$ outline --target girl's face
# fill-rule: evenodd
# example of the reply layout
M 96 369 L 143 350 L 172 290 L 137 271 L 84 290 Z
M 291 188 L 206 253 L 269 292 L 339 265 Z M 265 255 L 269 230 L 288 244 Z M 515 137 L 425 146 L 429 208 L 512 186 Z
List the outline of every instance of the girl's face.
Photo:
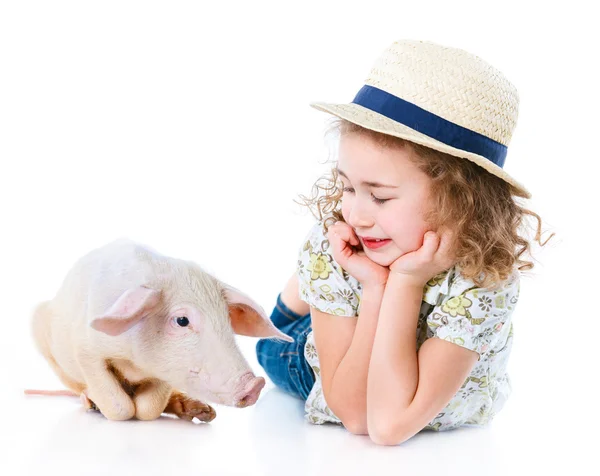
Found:
M 388 266 L 401 256 L 418 249 L 422 246 L 425 233 L 431 229 L 424 220 L 423 215 L 429 206 L 429 189 L 430 179 L 409 161 L 407 150 L 382 148 L 365 136 L 351 134 L 340 137 L 338 170 L 344 189 L 342 199 L 342 214 L 346 223 L 352 227 L 360 240 L 363 249 L 369 259 L 382 266 Z M 363 237 L 370 237 L 390 240 L 381 248 L 371 249 L 365 245 Z

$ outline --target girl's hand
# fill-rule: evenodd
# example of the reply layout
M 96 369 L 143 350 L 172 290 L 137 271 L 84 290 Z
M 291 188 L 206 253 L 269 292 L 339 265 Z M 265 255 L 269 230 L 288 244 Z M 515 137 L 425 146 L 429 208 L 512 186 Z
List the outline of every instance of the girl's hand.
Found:
M 344 222 L 338 221 L 329 227 L 327 235 L 332 249 L 332 254 L 337 263 L 364 286 L 372 286 L 385 285 L 390 272 L 389 268 L 377 264 L 367 257 L 363 250 L 354 248 L 361 244 L 351 226 Z
M 446 229 L 437 233 L 432 231 L 425 232 L 423 244 L 418 250 L 408 253 L 400 257 L 390 265 L 390 271 L 401 276 L 409 282 L 417 286 L 423 287 L 431 278 L 453 266 L 455 262 L 454 256 L 451 253 L 450 247 L 453 243 L 453 235 L 450 230 Z

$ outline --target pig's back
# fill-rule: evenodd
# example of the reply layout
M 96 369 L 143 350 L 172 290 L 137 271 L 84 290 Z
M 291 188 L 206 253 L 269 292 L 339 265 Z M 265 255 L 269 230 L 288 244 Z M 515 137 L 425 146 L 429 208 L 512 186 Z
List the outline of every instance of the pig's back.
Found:
M 136 253 L 137 244 L 129 239 L 121 238 L 91 251 L 77 260 L 65 277 L 56 296 L 52 301 L 56 311 L 61 311 L 65 316 L 69 316 L 70 323 L 76 320 L 85 320 L 84 317 L 88 317 L 89 311 L 101 311 L 97 308 L 103 302 L 110 299 L 115 289 L 140 269 L 140 263 Z
M 146 248 L 126 238 L 121 238 L 89 252 L 79 259 L 68 272 L 55 297 L 49 304 L 52 310 L 52 336 L 51 351 L 59 365 L 74 378 L 78 378 L 79 370 L 73 350 L 78 347 L 91 345 L 92 337 L 104 338 L 90 327 L 90 321 L 101 315 L 118 299 L 124 289 L 136 285 L 151 272 L 149 264 L 144 260 L 140 250 L 146 252 Z

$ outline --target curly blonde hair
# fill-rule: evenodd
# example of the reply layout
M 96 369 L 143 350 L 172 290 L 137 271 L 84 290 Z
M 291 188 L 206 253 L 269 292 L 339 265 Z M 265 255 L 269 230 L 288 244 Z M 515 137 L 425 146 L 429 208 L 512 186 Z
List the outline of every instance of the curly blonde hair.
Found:
M 424 218 L 434 231 L 446 226 L 455 232 L 452 247 L 455 253 L 456 262 L 465 278 L 470 279 L 480 288 L 489 288 L 500 283 L 510 277 L 516 264 L 520 272 L 534 268 L 533 262 L 522 260 L 521 256 L 531 249 L 530 241 L 520 233 L 522 226 L 526 225 L 525 217 L 530 216 L 537 220 L 535 239 L 542 247 L 556 234 L 554 233 L 542 244 L 541 239 L 542 223 L 539 215 L 518 203 L 518 198 L 527 198 L 518 189 L 469 160 L 457 157 L 399 138 L 367 129 L 344 119 L 335 117 L 326 132 L 326 136 L 335 131 L 341 137 L 348 134 L 362 134 L 382 147 L 397 148 L 408 148 L 410 160 L 431 179 L 431 190 L 432 208 L 425 212 Z M 342 191 L 335 165 L 329 174 L 318 178 L 312 189 L 313 194 L 310 198 L 300 195 L 303 203 L 296 202 L 309 208 L 318 221 L 324 221 L 325 230 L 336 221 L 344 221 L 341 210 Z

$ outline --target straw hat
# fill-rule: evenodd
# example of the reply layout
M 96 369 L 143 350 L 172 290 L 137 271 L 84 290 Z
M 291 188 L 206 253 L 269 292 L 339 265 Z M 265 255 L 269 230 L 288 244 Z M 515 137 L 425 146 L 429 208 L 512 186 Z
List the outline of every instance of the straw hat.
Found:
M 447 47 L 429 41 L 401 40 L 394 43 L 381 54 L 373 66 L 363 86 L 350 104 L 336 104 L 320 102 L 309 103 L 311 107 L 337 116 L 369 129 L 408 140 L 454 156 L 468 159 L 519 189 L 529 199 L 531 195 L 528 190 L 503 170 L 507 151 L 517 120 L 519 99 L 517 90 L 502 73 L 477 56 L 460 49 Z

